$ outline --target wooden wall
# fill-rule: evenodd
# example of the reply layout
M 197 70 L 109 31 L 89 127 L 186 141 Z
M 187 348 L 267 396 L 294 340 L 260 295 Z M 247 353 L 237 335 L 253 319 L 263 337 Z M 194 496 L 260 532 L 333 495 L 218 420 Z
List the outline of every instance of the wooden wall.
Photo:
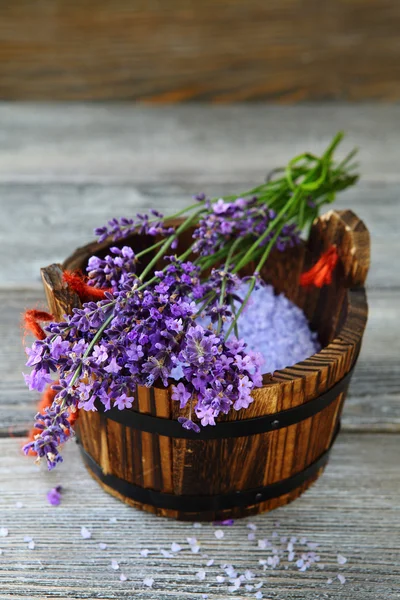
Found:
M 227 102 L 269 100 L 289 103 L 313 100 L 400 100 L 400 0 L 56 0 L 0 0 L 0 99 L 61 100 L 136 100 L 159 103 L 197 101 Z

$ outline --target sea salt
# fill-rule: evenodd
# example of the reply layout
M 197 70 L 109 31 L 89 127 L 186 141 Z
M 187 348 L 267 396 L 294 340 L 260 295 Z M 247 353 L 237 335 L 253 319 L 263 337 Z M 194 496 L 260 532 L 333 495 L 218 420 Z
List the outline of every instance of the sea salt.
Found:
M 91 533 L 85 526 L 82 526 L 81 529 L 81 537 L 84 539 L 90 539 L 92 534 Z
M 218 539 L 222 539 L 224 537 L 224 533 L 223 531 L 219 529 L 214 532 L 215 537 Z
M 145 578 L 143 581 L 143 585 L 150 588 L 152 587 L 154 583 L 154 579 L 150 577 L 149 578 Z
M 343 575 L 339 574 L 338 573 L 337 577 L 339 581 L 342 585 L 346 582 L 346 578 Z
M 318 351 L 320 347 L 316 333 L 312 332 L 303 311 L 282 294 L 276 295 L 272 286 L 264 285 L 253 291 L 248 304 L 238 322 L 239 336 L 247 342 L 249 349 L 260 352 L 263 356 L 265 361 L 262 367 L 263 372 L 272 372 L 303 360 Z
M 120 581 L 122 582 L 127 581 L 128 578 L 127 577 L 125 574 L 121 573 L 120 576 Z
M 203 581 L 205 579 L 206 575 L 206 571 L 204 569 L 200 569 L 196 574 L 196 577 L 201 581 Z
M 0 530 L 0 537 L 7 537 L 9 532 L 8 533 L 8 529 L 4 527 L 1 527 Z
M 140 551 L 140 555 L 144 557 L 147 557 L 150 552 L 148 549 L 143 549 Z
M 107 548 L 107 544 L 105 543 L 100 542 L 98 545 L 101 550 L 106 550 Z
M 183 549 L 182 548 L 178 543 L 174 542 L 171 545 L 171 551 L 175 553 L 179 552 Z
M 343 565 L 347 563 L 347 558 L 342 555 L 338 554 L 337 557 L 337 561 L 339 565 Z
M 214 563 L 214 559 L 210 559 L 206 564 L 207 567 L 209 567 L 213 565 Z
M 119 570 L 119 565 L 117 561 L 116 560 L 112 560 L 111 563 L 111 568 L 114 570 Z
M 30 550 L 34 550 L 35 546 L 35 542 L 32 540 L 30 540 L 28 544 L 28 549 Z

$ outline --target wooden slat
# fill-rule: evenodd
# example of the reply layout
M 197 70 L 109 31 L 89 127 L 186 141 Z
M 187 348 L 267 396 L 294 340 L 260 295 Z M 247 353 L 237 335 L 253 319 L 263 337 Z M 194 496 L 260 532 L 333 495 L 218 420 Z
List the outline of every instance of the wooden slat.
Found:
M 360 149 L 359 159 L 364 179 L 371 181 L 399 181 L 400 106 L 318 104 L 288 107 L 263 105 L 222 107 L 192 106 L 154 108 L 150 107 L 106 104 L 90 105 L 72 104 L 60 105 L 4 103 L 0 105 L 1 142 L 0 147 L 0 181 L 68 181 L 84 183 L 113 181 L 155 183 L 162 186 L 166 183 L 188 182 L 202 186 L 219 182 L 254 182 L 273 167 L 285 165 L 290 158 L 306 150 L 317 152 L 324 150 L 337 130 L 344 130 L 347 134 L 341 153 L 357 145 Z M 49 219 L 58 210 L 53 202 L 49 209 Z M 31 212 L 36 223 L 40 215 L 32 206 Z
M 393 101 L 400 98 L 398 54 L 399 6 L 396 0 L 381 0 L 378 4 L 372 0 L 324 3 L 271 0 L 267 2 L 232 0 L 206 0 L 189 3 L 179 0 L 168 3 L 94 0 L 73 1 L 61 0 L 42 0 L 36 3 L 20 0 L 2 4 L 0 16 L 0 80 L 2 97 L 10 99 L 85 100 L 144 100 L 158 103 L 200 100 L 222 102 L 253 100 L 269 100 L 287 103 L 309 100 L 349 100 L 382 99 Z
M 398 357 L 400 353 L 400 290 L 374 290 L 369 292 L 370 313 L 361 353 L 351 385 L 343 416 L 343 427 L 352 430 L 400 431 L 400 373 Z M 16 434 L 26 430 L 34 413 L 34 401 L 37 395 L 26 388 L 21 373 L 24 369 L 24 354 L 21 339 L 22 333 L 18 325 L 20 315 L 25 308 L 44 304 L 44 292 L 26 292 L 18 291 L 0 291 L 0 329 L 2 333 L 2 344 L 0 348 L 0 436 L 11 430 Z
M 229 597 L 254 598 L 254 593 L 245 592 L 244 584 L 234 596 L 227 591 L 228 583 L 218 584 L 215 579 L 222 563 L 231 563 L 241 574 L 248 568 L 254 572 L 258 581 L 264 580 L 264 598 L 284 598 L 288 600 L 314 600 L 318 597 L 352 600 L 392 600 L 398 598 L 400 535 L 398 437 L 390 435 L 357 435 L 341 434 L 338 439 L 324 475 L 306 494 L 288 507 L 250 519 L 257 525 L 256 539 L 271 538 L 276 521 L 280 521 L 279 536 L 305 536 L 311 542 L 319 543 L 318 551 L 325 570 L 314 567 L 302 574 L 287 561 L 264 574 L 258 562 L 268 556 L 268 550 L 257 549 L 257 541 L 248 540 L 247 521 L 237 521 L 231 528 L 224 528 L 225 536 L 221 542 L 215 539 L 213 525 L 205 525 L 195 530 L 191 525 L 157 517 L 131 508 L 104 493 L 83 467 L 77 448 L 73 443 L 65 451 L 65 462 L 52 473 L 37 469 L 30 460 L 20 455 L 18 440 L 0 440 L 1 466 L 0 472 L 1 510 L 0 526 L 9 528 L 8 538 L 0 538 L 0 546 L 3 550 L 0 563 L 1 598 L 28 598 L 34 600 L 50 597 L 82 599 L 87 598 L 146 598 L 156 600 L 200 598 L 207 593 L 210 600 L 224 600 Z M 57 483 L 64 487 L 61 507 L 51 507 L 46 504 L 46 492 Z M 160 548 L 168 550 L 173 541 L 182 544 L 183 550 L 172 559 L 162 558 Z M 196 536 L 202 546 L 199 554 L 192 554 L 185 539 Z M 83 540 L 79 533 L 82 525 L 92 531 L 92 540 Z M 146 575 L 155 579 L 153 590 L 143 588 L 142 581 Z M 35 550 L 29 552 L 23 539 L 28 534 L 36 543 Z M 201 582 L 194 575 L 201 566 L 206 568 L 206 579 Z M 337 565 L 338 552 L 349 560 L 343 568 Z M 348 579 L 342 587 L 336 578 L 339 571 Z M 111 559 L 119 561 L 120 571 L 114 572 L 111 568 Z M 140 549 L 148 548 L 152 553 L 146 558 L 140 556 Z M 121 571 L 130 578 L 124 584 L 119 581 Z M 105 552 L 98 548 L 99 541 L 109 544 Z M 213 567 L 204 567 L 210 558 L 216 559 Z M 331 586 L 326 584 L 328 577 L 335 580 Z M 15 508 L 16 502 L 22 502 L 22 508 Z M 110 517 L 116 517 L 117 523 L 110 523 Z

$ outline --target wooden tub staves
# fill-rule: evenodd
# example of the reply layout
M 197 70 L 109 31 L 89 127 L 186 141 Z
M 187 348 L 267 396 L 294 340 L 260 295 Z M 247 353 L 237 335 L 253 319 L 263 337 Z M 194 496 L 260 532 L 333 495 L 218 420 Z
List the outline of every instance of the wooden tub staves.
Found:
M 340 417 L 349 381 L 357 359 L 367 318 L 367 306 L 364 286 L 369 264 L 369 235 L 363 223 L 350 211 L 330 211 L 314 222 L 308 243 L 283 253 L 277 252 L 270 257 L 262 273 L 263 278 L 301 307 L 319 336 L 324 349 L 300 363 L 264 376 L 263 386 L 254 392 L 255 400 L 247 410 L 234 411 L 220 419 L 215 427 L 206 427 L 198 434 L 183 429 L 176 419 L 180 416 L 179 404 L 171 399 L 171 389 L 139 387 L 133 409 L 90 412 L 81 411 L 77 431 L 84 460 L 91 474 L 106 491 L 129 504 L 164 516 L 193 520 L 211 520 L 241 517 L 273 509 L 294 500 L 318 478 L 327 462 L 329 451 L 339 430 Z M 104 256 L 112 242 L 92 243 L 79 249 L 62 265 L 53 265 L 41 271 L 50 309 L 57 319 L 80 304 L 79 297 L 62 282 L 62 270 L 84 270 L 90 255 Z M 300 273 L 311 266 L 331 244 L 336 244 L 340 258 L 331 284 L 322 288 L 300 288 L 298 282 Z M 132 235 L 118 245 L 131 245 L 136 252 L 150 242 L 144 236 Z M 185 247 L 186 238 L 180 240 L 181 247 Z

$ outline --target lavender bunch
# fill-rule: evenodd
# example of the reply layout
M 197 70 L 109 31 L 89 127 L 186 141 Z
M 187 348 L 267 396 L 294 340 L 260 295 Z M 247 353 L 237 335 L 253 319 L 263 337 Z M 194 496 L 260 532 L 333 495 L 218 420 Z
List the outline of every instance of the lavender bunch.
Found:
M 245 343 L 238 338 L 238 319 L 253 290 L 260 282 L 260 273 L 272 249 L 282 250 L 299 242 L 301 231 L 311 224 L 322 204 L 333 201 L 336 192 L 354 183 L 357 177 L 351 174 L 350 155 L 337 166 L 331 157 L 342 136 L 338 134 L 321 158 L 307 153 L 292 160 L 282 175 L 244 194 L 211 200 L 199 195 L 195 203 L 173 216 L 186 215 L 177 228 L 172 228 L 158 211 L 132 219 L 115 219 L 96 231 L 101 239 L 120 240 L 136 233 L 154 236 L 155 243 L 135 255 L 130 247 L 110 248 L 111 255 L 103 259 L 92 257 L 87 265 L 91 285 L 110 288 L 103 301 L 86 303 L 61 323 L 52 323 L 46 329 L 47 337 L 27 350 L 31 373 L 25 376 L 30 389 L 42 391 L 57 372 L 60 382 L 52 388 L 57 392 L 52 408 L 36 418 L 39 433 L 24 451 L 34 450 L 39 458 L 46 457 L 49 469 L 61 460 L 58 448 L 67 438 L 67 415 L 76 409 L 95 410 L 102 404 L 106 411 L 113 407 L 123 410 L 132 407 L 136 385 L 169 385 L 172 376 L 179 370 L 182 379 L 173 387 L 172 398 L 180 404 L 182 415 L 179 420 L 185 428 L 199 431 L 201 426 L 214 425 L 219 415 L 248 407 L 252 401 L 252 390 L 262 384 L 260 355 L 247 351 Z M 190 227 L 193 232 L 193 243 L 180 256 L 170 255 L 169 249 L 176 249 L 179 236 Z M 251 276 L 243 279 L 240 271 L 251 262 L 256 265 Z M 139 269 L 145 255 L 148 261 L 145 268 Z M 242 298 L 243 281 L 247 283 L 247 292 Z

